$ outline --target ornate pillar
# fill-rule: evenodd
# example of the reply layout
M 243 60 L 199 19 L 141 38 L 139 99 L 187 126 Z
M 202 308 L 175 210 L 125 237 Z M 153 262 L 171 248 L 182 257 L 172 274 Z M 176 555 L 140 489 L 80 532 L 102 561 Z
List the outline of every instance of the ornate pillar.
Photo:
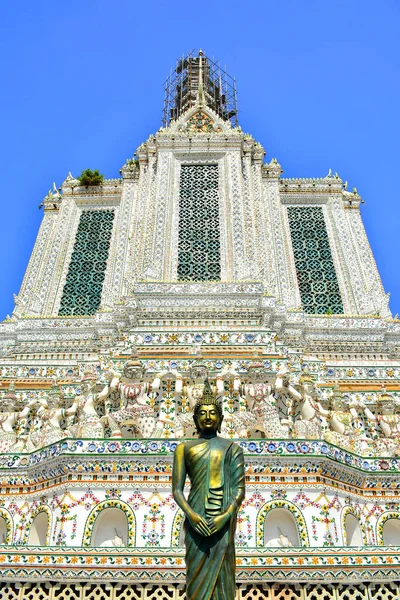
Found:
M 132 286 L 132 282 L 129 277 L 129 258 L 130 236 L 132 229 L 132 222 L 137 214 L 137 207 L 135 201 L 137 197 L 137 180 L 139 172 L 138 166 L 134 160 L 127 162 L 121 170 L 123 178 L 123 184 L 120 204 L 116 213 L 114 229 L 114 233 L 110 247 L 106 276 L 103 288 L 102 299 L 102 306 L 115 304 L 124 295 L 128 295 Z
M 21 287 L 19 294 L 15 298 L 15 304 L 14 315 L 19 317 L 23 314 L 28 315 L 39 315 L 44 313 L 44 303 L 46 296 L 46 291 L 43 285 L 44 275 L 48 261 L 54 242 L 54 238 L 57 230 L 60 213 L 60 203 L 56 203 L 50 191 L 43 202 L 44 210 L 44 215 Z
M 338 196 L 332 197 L 328 204 L 328 209 L 331 215 L 333 231 L 339 247 L 338 251 L 341 257 L 341 275 L 345 283 L 348 298 L 352 298 L 351 304 L 346 307 L 346 312 L 364 315 L 379 312 L 381 316 L 389 316 L 388 299 L 384 291 L 360 215 L 360 204 L 361 200 L 356 191 L 352 193 L 344 191 L 342 197 Z
M 289 240 L 291 236 L 284 218 L 279 189 L 279 179 L 282 172 L 281 166 L 276 159 L 272 159 L 270 164 L 264 165 L 263 172 L 263 187 L 267 228 L 271 233 L 267 248 L 272 254 L 270 284 L 273 288 L 269 291 L 288 308 L 299 308 L 301 305 L 294 265 L 291 267 L 290 256 L 291 254 Z
M 232 268 L 233 280 L 245 280 L 251 277 L 248 267 L 246 243 L 247 235 L 244 204 L 244 197 L 245 193 L 241 165 L 241 159 L 240 152 L 234 150 L 226 153 L 225 166 L 225 183 L 230 205 L 229 209 L 230 217 L 232 248 Z

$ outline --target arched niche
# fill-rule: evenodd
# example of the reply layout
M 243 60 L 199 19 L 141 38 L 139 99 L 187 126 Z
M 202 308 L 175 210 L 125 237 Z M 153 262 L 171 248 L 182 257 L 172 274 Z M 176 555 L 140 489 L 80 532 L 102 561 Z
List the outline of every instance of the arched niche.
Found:
M 293 547 L 294 546 L 300 546 L 300 543 L 297 524 L 291 512 L 285 508 L 275 508 L 270 510 L 266 516 L 264 526 L 264 546 L 275 547 L 280 547 L 283 545 L 279 538 L 282 535 L 289 539 Z
M 134 513 L 131 507 L 125 502 L 115 499 L 108 499 L 97 504 L 92 510 L 86 522 L 85 528 L 82 540 L 82 546 L 89 546 L 96 547 L 108 540 L 112 540 L 115 536 L 115 527 L 122 538 L 124 545 L 129 546 L 135 546 L 136 530 L 136 522 Z
M 383 544 L 386 546 L 400 546 L 400 518 L 392 518 L 385 521 L 383 525 Z
M 344 522 L 344 541 L 347 546 L 360 546 L 364 545 L 364 541 L 359 520 L 355 515 L 349 512 L 345 517 Z
M 40 511 L 34 518 L 30 530 L 27 544 L 35 546 L 46 546 L 48 542 L 49 530 L 49 519 L 48 514 L 44 511 Z
M 112 546 L 111 541 L 115 538 L 116 534 L 122 539 L 124 547 L 128 545 L 128 523 L 126 513 L 120 508 L 105 508 L 99 513 L 94 526 L 90 545 L 97 548 L 106 542 L 110 542 L 108 545 Z
M 13 522 L 12 517 L 8 511 L 3 508 L 0 508 L 0 545 L 12 544 L 13 532 Z
M 5 518 L 0 515 L 0 544 L 3 545 L 7 543 L 8 531 L 7 524 Z
M 290 501 L 282 499 L 275 499 L 264 504 L 259 510 L 256 521 L 256 547 L 264 547 L 266 542 L 266 533 L 267 531 L 267 539 L 270 540 L 278 538 L 280 534 L 278 527 L 280 527 L 283 534 L 287 536 L 293 545 L 309 547 L 309 538 L 306 523 L 304 517 L 298 507 Z M 279 509 L 285 511 L 282 513 L 275 513 L 267 525 L 266 522 L 271 512 Z M 288 527 L 288 531 L 284 531 L 278 522 L 283 524 L 287 523 Z M 292 521 L 288 521 L 288 515 L 292 517 Z M 293 525 L 295 526 L 296 535 L 294 534 Z M 279 516 L 282 516 L 282 521 Z

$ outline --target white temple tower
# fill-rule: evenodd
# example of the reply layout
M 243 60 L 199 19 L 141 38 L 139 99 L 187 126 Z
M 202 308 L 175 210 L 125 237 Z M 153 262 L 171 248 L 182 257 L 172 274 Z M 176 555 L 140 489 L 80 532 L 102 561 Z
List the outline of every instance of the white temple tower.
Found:
M 13 312 L 0 326 L 0 478 L 0 600 L 60 600 L 184 598 L 183 518 L 171 495 L 171 458 L 179 438 L 194 436 L 190 410 L 207 377 L 224 406 L 224 434 L 244 446 L 248 491 L 238 519 L 237 546 L 238 598 L 312 599 L 316 598 L 368 600 L 399 597 L 400 489 L 400 321 L 393 319 L 361 218 L 359 192 L 349 191 L 337 173 L 314 179 L 286 179 L 277 158 L 265 158 L 264 148 L 238 126 L 235 81 L 202 52 L 180 59 L 165 86 L 163 126 L 143 143 L 121 169 L 121 177 L 88 187 L 69 174 L 59 190 L 50 191 L 43 202 L 44 216 Z

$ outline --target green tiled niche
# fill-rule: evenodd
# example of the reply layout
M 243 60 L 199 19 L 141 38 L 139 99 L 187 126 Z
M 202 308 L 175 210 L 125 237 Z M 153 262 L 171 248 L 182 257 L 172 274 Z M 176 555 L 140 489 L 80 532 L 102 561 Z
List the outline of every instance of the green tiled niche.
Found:
M 333 261 L 322 208 L 318 206 L 304 207 L 291 206 L 287 208 L 293 249 L 303 310 L 310 314 L 343 314 L 343 306 L 336 273 Z
M 219 280 L 221 276 L 220 251 L 220 236 L 218 190 L 218 165 L 182 165 L 180 176 L 179 225 L 178 258 L 178 279 L 182 281 L 200 281 Z
M 90 315 L 95 313 L 100 306 L 102 290 L 105 274 L 114 217 L 114 210 L 84 210 L 81 214 L 70 263 L 59 310 L 59 315 Z

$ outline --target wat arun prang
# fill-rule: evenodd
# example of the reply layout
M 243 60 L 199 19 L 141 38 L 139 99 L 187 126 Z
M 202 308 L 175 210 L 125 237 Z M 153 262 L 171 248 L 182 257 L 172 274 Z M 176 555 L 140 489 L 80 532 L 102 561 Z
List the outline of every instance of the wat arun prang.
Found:
M 121 168 L 120 177 L 92 186 L 83 185 L 71 174 L 43 200 L 43 220 L 12 315 L 0 324 L 1 468 L 0 511 L 0 599 L 44 598 L 49 599 L 183 598 L 185 575 L 182 513 L 171 494 L 172 455 L 179 442 L 196 437 L 192 411 L 209 379 L 213 396 L 223 407 L 222 437 L 233 440 L 243 449 L 246 472 L 246 496 L 237 515 L 236 545 L 238 598 L 310 598 L 323 593 L 325 598 L 394 598 L 397 594 L 400 536 L 399 478 L 400 420 L 400 322 L 392 317 L 361 218 L 358 190 L 350 191 L 336 172 L 316 179 L 286 179 L 276 158 L 265 157 L 265 149 L 238 125 L 235 81 L 202 52 L 180 59 L 166 83 L 162 127 L 136 150 Z

